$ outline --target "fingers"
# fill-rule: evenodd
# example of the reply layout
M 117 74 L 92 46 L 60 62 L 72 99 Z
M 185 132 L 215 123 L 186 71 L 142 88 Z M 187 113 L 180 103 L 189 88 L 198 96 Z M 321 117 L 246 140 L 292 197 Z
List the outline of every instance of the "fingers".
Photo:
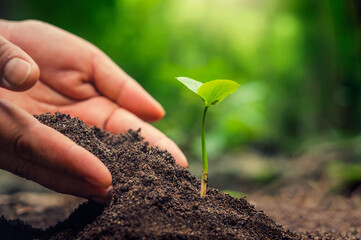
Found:
M 123 71 L 108 57 L 102 53 L 97 53 L 93 58 L 94 83 L 99 91 L 104 95 L 122 107 L 133 113 L 145 121 L 155 121 L 161 119 L 165 114 L 165 112 L 161 105 L 153 98 L 133 79 Z
M 77 177 L 81 177 L 85 180 L 97 186 L 105 188 L 110 186 L 112 179 L 109 171 L 100 160 L 83 148 L 77 145 L 72 141 L 63 135 L 51 128 L 39 123 L 39 124 L 28 127 L 18 140 L 15 149 L 19 149 L 23 158 L 51 169 L 66 173 Z
M 92 184 L 81 178 L 75 177 L 71 175 L 53 170 L 27 160 L 25 160 L 12 154 L 0 151 L 2 161 L 0 163 L 0 168 L 11 172 L 17 175 L 36 182 L 41 185 L 45 187 L 61 193 L 74 195 L 85 198 L 92 199 L 102 203 L 106 203 L 109 193 L 110 187 L 106 188 L 99 187 Z M 7 161 L 3 161 L 4 158 Z
M 141 134 L 152 146 L 157 146 L 161 149 L 166 149 L 172 154 L 178 164 L 184 167 L 188 166 L 186 158 L 176 144 L 160 131 L 151 125 L 143 121 L 133 114 L 124 109 L 118 107 L 118 106 L 108 99 L 103 97 L 96 97 L 74 105 L 59 108 L 61 112 L 66 112 L 74 116 L 78 116 L 88 124 L 95 125 L 108 131 L 115 133 L 120 133 L 128 131 L 130 129 L 136 130 L 141 128 Z
M 94 191 L 100 188 L 105 189 L 109 187 L 112 180 L 109 170 L 93 155 L 86 150 L 77 145 L 69 139 L 55 130 L 40 123 L 29 114 L 6 101 L 0 99 L 0 151 L 8 154 L 0 154 L 0 167 L 16 174 L 22 175 L 45 186 L 51 187 L 53 190 L 71 193 L 75 195 L 84 196 L 84 190 L 77 192 L 80 188 L 74 187 L 69 179 L 73 180 L 76 179 L 84 188 L 85 184 L 92 185 Z M 19 164 L 19 162 L 13 159 L 21 159 L 23 164 Z M 55 177 L 52 181 L 51 176 Z
M 40 73 L 39 69 L 37 65 L 32 59 L 31 57 L 18 47 L 7 40 L 0 35 L 0 87 L 6 88 L 10 90 L 19 91 L 27 90 L 35 84 L 39 77 Z

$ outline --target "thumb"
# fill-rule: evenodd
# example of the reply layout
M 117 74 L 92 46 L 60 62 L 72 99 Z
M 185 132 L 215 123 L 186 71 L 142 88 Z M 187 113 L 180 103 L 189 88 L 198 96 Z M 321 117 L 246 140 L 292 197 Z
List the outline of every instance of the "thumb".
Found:
M 39 67 L 37 65 L 31 57 L 21 49 L 4 38 L 0 34 L 0 87 L 15 91 L 22 91 L 26 90 L 30 88 L 35 84 L 39 77 L 40 73 Z

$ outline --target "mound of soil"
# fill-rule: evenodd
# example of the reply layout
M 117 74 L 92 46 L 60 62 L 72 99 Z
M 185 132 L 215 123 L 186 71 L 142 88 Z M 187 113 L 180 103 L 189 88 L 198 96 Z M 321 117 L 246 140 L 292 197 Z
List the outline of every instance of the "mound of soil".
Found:
M 31 227 L 17 220 L 9 221 L 4 218 L 0 218 L 0 235 L 10 239 L 44 238 L 49 239 L 183 239 L 301 239 L 299 235 L 284 229 L 261 211 L 257 211 L 245 198 L 235 198 L 210 187 L 205 198 L 199 197 L 200 182 L 185 169 L 177 165 L 169 153 L 150 146 L 143 140 L 138 131 L 129 130 L 127 133 L 116 135 L 103 131 L 96 127 L 89 127 L 81 121 L 64 114 L 56 113 L 55 115 L 47 114 L 37 116 L 38 120 L 62 133 L 95 155 L 108 167 L 112 174 L 114 191 L 107 206 L 101 206 L 93 202 L 86 202 L 73 212 L 68 219 L 45 231 Z

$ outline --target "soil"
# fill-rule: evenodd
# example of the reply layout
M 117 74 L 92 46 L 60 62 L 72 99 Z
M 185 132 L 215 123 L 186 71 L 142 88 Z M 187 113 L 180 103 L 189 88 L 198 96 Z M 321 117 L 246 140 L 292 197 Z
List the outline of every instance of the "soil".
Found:
M 303 239 L 361 239 L 361 197 L 350 198 L 342 196 L 326 196 L 322 198 L 322 202 L 315 201 L 315 194 L 308 191 L 307 195 L 288 196 L 282 195 L 274 196 L 254 194 L 249 197 L 251 203 L 255 205 L 257 209 L 262 209 L 273 219 L 277 222 L 282 224 L 287 229 L 300 233 Z
M 108 205 L 102 206 L 90 201 L 82 204 L 66 219 L 56 225 L 45 230 L 38 226 L 27 224 L 20 220 L 10 220 L 8 216 L 0 218 L 0 233 L 1 239 L 357 239 L 359 228 L 350 229 L 343 233 L 335 231 L 317 231 L 318 225 L 314 226 L 315 231 L 309 232 L 307 228 L 292 228 L 292 223 L 287 225 L 286 219 L 300 219 L 300 215 L 292 211 L 287 211 L 287 204 L 278 203 L 266 198 L 256 198 L 257 205 L 271 213 L 279 221 L 296 231 L 301 229 L 300 233 L 289 231 L 266 215 L 263 211 L 259 211 L 244 198 L 236 198 L 210 187 L 205 198 L 199 197 L 200 182 L 185 169 L 177 165 L 169 153 L 150 146 L 142 138 L 139 131 L 130 130 L 125 134 L 115 135 L 103 131 L 96 127 L 89 127 L 76 118 L 72 118 L 68 115 L 57 113 L 55 115 L 47 114 L 36 116 L 40 121 L 62 133 L 98 157 L 108 167 L 112 174 L 114 190 Z M 281 209 L 284 214 L 275 214 L 271 209 Z M 49 213 L 56 215 L 55 211 Z

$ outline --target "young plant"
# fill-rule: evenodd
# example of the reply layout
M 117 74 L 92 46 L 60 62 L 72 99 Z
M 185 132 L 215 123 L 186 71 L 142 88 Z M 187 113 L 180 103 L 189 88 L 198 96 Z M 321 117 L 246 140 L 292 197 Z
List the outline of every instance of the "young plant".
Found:
M 196 93 L 204 101 L 205 107 L 203 113 L 201 127 L 201 134 L 202 154 L 203 166 L 201 183 L 201 187 L 200 196 L 202 197 L 206 196 L 206 191 L 208 179 L 208 165 L 206 149 L 205 134 L 205 119 L 208 108 L 212 105 L 216 105 L 226 98 L 228 95 L 233 93 L 239 86 L 239 84 L 233 81 L 229 80 L 215 80 L 204 83 L 185 77 L 177 77 L 176 79 L 182 83 L 192 91 Z

